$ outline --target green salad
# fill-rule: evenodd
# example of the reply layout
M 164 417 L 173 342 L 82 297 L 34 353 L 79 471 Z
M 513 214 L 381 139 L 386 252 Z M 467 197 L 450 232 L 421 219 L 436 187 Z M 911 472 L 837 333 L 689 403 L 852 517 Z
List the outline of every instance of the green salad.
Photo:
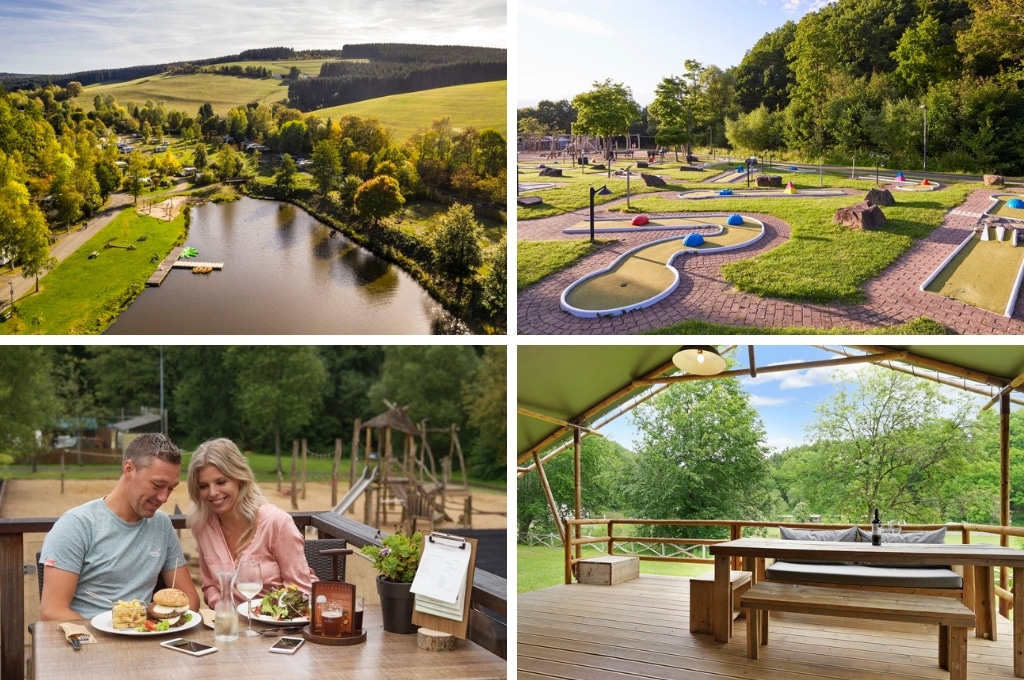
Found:
M 290 620 L 309 617 L 309 605 L 308 596 L 294 585 L 291 585 L 272 591 L 265 595 L 256 609 L 259 615 L 277 620 Z

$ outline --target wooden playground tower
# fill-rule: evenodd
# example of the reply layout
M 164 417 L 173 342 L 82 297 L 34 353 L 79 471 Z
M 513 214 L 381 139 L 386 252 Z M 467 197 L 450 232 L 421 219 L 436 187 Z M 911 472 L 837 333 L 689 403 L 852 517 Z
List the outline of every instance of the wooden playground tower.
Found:
M 399 408 L 385 400 L 388 410 L 364 423 L 357 419 L 354 426 L 350 485 L 355 484 L 357 477 L 373 476 L 364 494 L 364 524 L 385 528 L 396 519 L 389 519 L 389 513 L 398 513 L 398 520 L 406 532 L 411 533 L 424 524 L 432 531 L 439 522 L 456 522 L 465 529 L 472 526 L 472 498 L 457 428 L 454 424 L 446 428 L 427 428 L 425 420 L 415 425 L 407 415 L 408 406 Z M 430 433 L 449 434 L 449 451 L 440 461 L 436 460 L 428 441 Z

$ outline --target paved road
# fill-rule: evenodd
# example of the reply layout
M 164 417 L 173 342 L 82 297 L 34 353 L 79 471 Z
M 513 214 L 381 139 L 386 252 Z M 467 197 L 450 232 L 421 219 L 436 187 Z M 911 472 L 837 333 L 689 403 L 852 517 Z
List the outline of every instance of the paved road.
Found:
M 68 257 L 113 220 L 125 208 L 135 203 L 133 197 L 126 192 L 122 191 L 111 195 L 101 210 L 87 221 L 87 227 L 78 226 L 71 229 L 70 233 L 62 233 L 56 234 L 58 240 L 51 245 L 50 254 L 60 262 Z M 0 298 L 9 303 L 11 292 L 11 283 L 13 283 L 14 300 L 18 300 L 27 295 L 35 292 L 36 288 L 35 278 L 23 278 L 19 268 L 12 272 L 6 267 L 0 275 Z M 147 195 L 145 199 L 158 199 L 177 193 L 187 188 L 187 184 L 181 183 L 171 189 L 157 194 Z
M 961 335 L 1024 334 L 1024 296 L 1018 299 L 1012 319 L 919 289 L 920 285 L 976 225 L 978 217 L 989 205 L 992 188 L 973 191 L 964 203 L 948 213 L 942 225 L 913 246 L 879 276 L 865 284 L 866 302 L 856 305 L 802 303 L 739 292 L 721 276 L 721 266 L 730 261 L 750 258 L 780 245 L 790 237 L 790 226 L 770 215 L 746 213 L 766 223 L 766 236 L 750 248 L 722 253 L 677 258 L 672 264 L 680 273 L 680 285 L 671 295 L 650 307 L 618 316 L 593 319 L 578 318 L 561 310 L 558 300 L 565 287 L 585 274 L 608 265 L 623 252 L 643 242 L 670 235 L 665 232 L 616 235 L 620 241 L 522 291 L 517 298 L 517 329 L 520 334 L 575 334 L 622 335 L 639 333 L 692 319 L 732 325 L 764 327 L 807 327 L 819 329 L 844 328 L 855 334 L 873 328 L 901 324 L 925 315 Z M 587 218 L 589 209 L 551 218 L 517 223 L 517 237 L 522 240 L 549 240 L 577 237 L 561 234 L 563 228 Z M 897 202 L 904 196 L 897 191 Z

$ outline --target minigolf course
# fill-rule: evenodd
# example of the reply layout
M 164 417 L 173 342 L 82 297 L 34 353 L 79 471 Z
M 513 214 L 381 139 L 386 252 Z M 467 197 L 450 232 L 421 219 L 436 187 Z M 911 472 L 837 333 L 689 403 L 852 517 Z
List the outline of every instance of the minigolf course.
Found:
M 760 239 L 764 234 L 764 223 L 752 218 L 735 214 L 703 217 L 698 218 L 704 227 L 683 236 L 675 236 L 639 246 L 624 253 L 607 267 L 587 275 L 570 284 L 562 293 L 560 303 L 562 309 L 577 317 L 592 318 L 617 315 L 647 307 L 661 301 L 675 290 L 679 283 L 679 271 L 671 266 L 677 255 L 684 254 L 699 255 L 746 247 Z
M 717 227 L 721 226 L 714 218 L 662 217 L 639 216 L 619 218 L 615 217 L 595 218 L 594 223 L 594 233 L 630 232 L 662 230 L 691 230 Z M 579 222 L 561 231 L 567 234 L 590 233 L 590 224 L 589 220 Z
M 727 198 L 787 198 L 791 197 L 808 198 L 820 198 L 841 196 L 845 193 L 840 189 L 806 188 L 798 189 L 790 182 L 785 188 L 767 189 L 763 188 L 714 190 L 690 190 L 678 193 L 677 197 L 684 200 L 693 200 Z
M 990 197 L 993 202 L 991 206 L 986 210 L 987 214 L 1006 218 L 1016 220 L 1024 221 L 1024 199 L 1020 195 L 1010 194 L 995 194 Z M 1020 226 L 1024 227 L 1024 223 Z
M 1024 273 L 1024 240 L 1018 246 L 1018 238 L 1014 235 L 1015 229 L 1004 227 L 1000 230 L 983 224 L 977 232 L 973 232 L 936 270 L 921 286 L 922 290 L 945 296 L 1011 318 Z

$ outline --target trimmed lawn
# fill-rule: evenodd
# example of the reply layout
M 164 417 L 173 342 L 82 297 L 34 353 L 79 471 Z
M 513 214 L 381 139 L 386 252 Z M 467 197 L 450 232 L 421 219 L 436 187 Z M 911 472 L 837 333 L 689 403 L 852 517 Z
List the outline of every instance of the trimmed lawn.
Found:
M 16 305 L 17 316 L 0 326 L 0 334 L 89 334 L 102 333 L 144 288 L 145 282 L 172 247 L 184 239 L 184 212 L 170 222 L 138 214 L 133 209 L 126 209 L 107 226 L 40 280 L 40 292 L 21 299 Z M 88 259 L 91 252 L 98 252 L 97 258 Z M 122 247 L 104 247 L 109 243 Z
M 517 574 L 516 593 L 528 592 L 557 585 L 564 583 L 564 553 L 561 547 L 552 548 L 541 546 L 533 546 L 517 545 Z M 713 570 L 713 565 L 697 564 L 682 564 L 666 562 L 645 561 L 641 560 L 640 567 L 641 573 L 646 574 L 681 576 L 694 576 Z M 583 547 L 583 557 L 596 556 L 602 554 L 588 545 Z
M 517 291 L 521 291 L 546 277 L 571 265 L 614 241 L 597 241 L 592 245 L 588 239 L 569 241 L 517 241 Z

